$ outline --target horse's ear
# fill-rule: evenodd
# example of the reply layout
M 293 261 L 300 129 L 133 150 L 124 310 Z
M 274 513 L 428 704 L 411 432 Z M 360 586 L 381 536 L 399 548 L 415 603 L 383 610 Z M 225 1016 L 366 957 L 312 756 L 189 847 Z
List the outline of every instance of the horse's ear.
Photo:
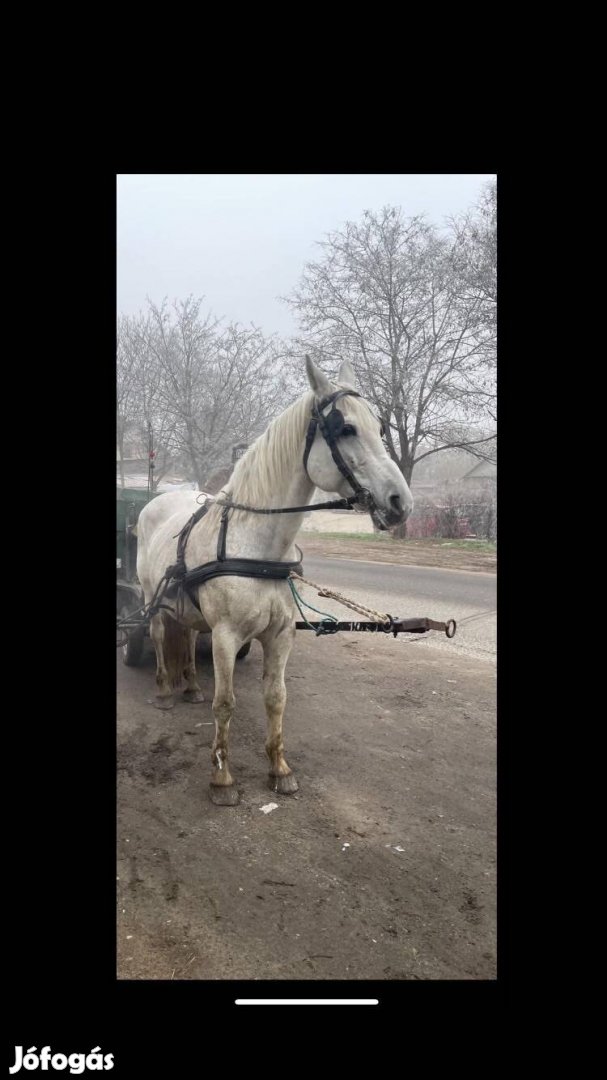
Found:
M 314 364 L 309 355 L 306 355 L 306 370 L 309 382 L 312 389 L 316 394 L 320 398 L 330 395 L 333 391 L 330 381 L 318 367 Z
M 347 386 L 354 390 L 357 390 L 357 379 L 352 365 L 348 359 L 345 359 L 341 364 L 338 377 L 338 383 L 343 386 Z

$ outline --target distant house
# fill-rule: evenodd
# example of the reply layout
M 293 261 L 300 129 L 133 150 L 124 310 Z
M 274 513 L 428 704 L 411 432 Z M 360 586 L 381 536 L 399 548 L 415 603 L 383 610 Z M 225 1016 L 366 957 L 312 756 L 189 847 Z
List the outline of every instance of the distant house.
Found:
M 463 485 L 466 490 L 473 491 L 491 491 L 496 487 L 497 481 L 497 467 L 495 463 L 483 460 L 479 460 L 473 467 L 460 478 L 459 483 Z
M 444 488 L 444 482 L 431 480 L 426 482 L 418 482 L 414 476 L 411 486 L 411 493 L 416 503 L 425 503 L 436 504 L 436 500 L 442 496 Z

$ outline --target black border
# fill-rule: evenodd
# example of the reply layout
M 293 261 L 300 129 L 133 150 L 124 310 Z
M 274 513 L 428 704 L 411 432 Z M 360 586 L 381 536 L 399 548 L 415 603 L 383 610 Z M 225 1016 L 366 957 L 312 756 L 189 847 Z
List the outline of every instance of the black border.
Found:
M 9 954 L 13 1043 L 90 1051 L 96 1044 L 117 1055 L 115 1072 L 129 1063 L 140 1069 L 149 1049 L 153 1063 L 175 1062 L 175 1030 L 199 1029 L 202 1016 L 235 1008 L 235 997 L 271 996 L 378 997 L 382 1004 L 373 1014 L 405 1009 L 411 1018 L 441 1004 L 451 1013 L 493 1014 L 510 986 L 510 943 L 507 930 L 505 879 L 510 870 L 508 777 L 513 758 L 507 724 L 500 723 L 498 766 L 499 810 L 498 843 L 498 981 L 392 982 L 129 982 L 116 980 L 115 838 L 116 762 L 114 647 L 115 470 L 116 175 L 130 168 L 123 160 L 115 173 L 104 170 L 78 175 L 67 192 L 65 176 L 55 176 L 57 200 L 47 196 L 42 209 L 46 230 L 35 236 L 44 253 L 36 268 L 55 288 L 44 311 L 43 297 L 36 297 L 36 325 L 40 363 L 27 394 L 34 434 L 33 491 L 45 510 L 44 552 L 34 541 L 26 557 L 16 528 L 20 557 L 52 569 L 50 590 L 38 587 L 28 601 L 35 623 L 35 678 L 25 664 L 16 705 L 9 710 L 14 747 L 7 760 L 14 784 L 8 821 L 11 912 Z M 409 169 L 403 163 L 372 169 L 278 167 L 199 169 L 190 171 L 488 172 L 499 175 L 499 376 L 500 532 L 498 697 L 501 721 L 509 713 L 504 676 L 509 661 L 503 629 L 512 565 L 508 517 L 512 478 L 505 447 L 505 431 L 511 423 L 506 358 L 512 358 L 512 233 L 515 213 L 508 175 L 491 163 L 475 161 L 474 166 Z M 145 1043 L 137 1016 L 154 1032 L 153 1044 Z M 27 520 L 35 508 L 26 504 L 20 509 Z M 19 596 L 23 596 L 23 576 L 16 574 Z

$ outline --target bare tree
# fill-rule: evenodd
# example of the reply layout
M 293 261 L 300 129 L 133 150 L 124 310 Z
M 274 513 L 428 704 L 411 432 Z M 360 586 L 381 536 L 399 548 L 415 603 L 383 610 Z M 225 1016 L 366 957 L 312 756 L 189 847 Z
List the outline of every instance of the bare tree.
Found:
M 440 234 L 420 216 L 407 220 L 398 208 L 386 207 L 379 213 L 365 212 L 361 223 L 348 223 L 321 243 L 322 258 L 306 265 L 300 285 L 286 301 L 298 315 L 303 333 L 296 341 L 296 348 L 311 350 L 332 374 L 345 356 L 351 360 L 366 396 L 372 400 L 386 428 L 386 442 L 391 456 L 409 483 L 417 461 L 450 448 L 464 448 L 482 457 L 492 456 L 494 439 L 493 406 L 495 391 L 483 298 L 466 288 L 454 251 L 458 238 Z
M 125 438 L 137 423 L 141 407 L 141 374 L 143 355 L 135 329 L 135 321 L 122 316 L 118 321 L 117 334 L 117 447 L 121 484 L 124 488 L 124 456 Z
M 119 330 L 117 342 L 117 385 L 116 408 L 116 429 L 118 460 L 120 472 L 121 486 L 124 487 L 124 441 L 126 428 L 128 421 L 129 401 L 131 390 L 131 368 L 130 359 L 127 355 L 122 344 Z
M 494 331 L 497 321 L 497 181 L 492 179 L 484 188 L 477 205 L 465 214 L 450 219 L 455 242 L 452 249 L 452 257 L 454 269 L 460 280 L 462 297 L 469 301 L 476 299 L 480 300 L 483 322 Z
M 156 489 L 159 482 L 173 464 L 174 454 L 173 436 L 174 424 L 173 417 L 161 408 L 161 374 L 155 360 L 152 344 L 154 326 L 149 314 L 141 314 L 136 317 L 121 316 L 118 323 L 117 345 L 118 363 L 117 377 L 118 419 L 117 434 L 122 486 L 124 486 L 124 438 L 127 433 L 134 437 L 139 446 L 147 450 L 149 429 L 152 429 L 156 454 L 152 490 Z
M 495 179 L 486 185 L 476 206 L 467 213 L 451 219 L 450 224 L 454 241 L 451 250 L 452 267 L 460 298 L 467 304 L 478 302 L 479 319 L 482 325 L 486 359 L 489 366 L 495 366 L 497 334 L 497 183 Z
M 202 315 L 202 299 L 189 298 L 169 306 L 165 299 L 159 306 L 148 300 L 148 314 L 135 320 L 122 319 L 119 329 L 119 355 L 136 354 L 135 370 L 138 374 L 129 401 L 133 400 L 132 411 L 146 425 L 152 422 L 156 446 L 172 459 L 181 461 L 190 476 L 203 488 L 211 473 L 230 461 L 232 445 L 237 442 L 250 442 L 264 429 L 270 419 L 286 404 L 285 395 L 288 391 L 280 366 L 280 353 L 276 341 L 267 338 L 254 326 L 248 328 L 232 323 L 225 327 L 210 314 Z M 130 370 L 122 360 L 118 372 Z M 127 392 L 124 388 L 120 393 L 121 401 Z M 155 481 L 162 475 L 158 469 Z

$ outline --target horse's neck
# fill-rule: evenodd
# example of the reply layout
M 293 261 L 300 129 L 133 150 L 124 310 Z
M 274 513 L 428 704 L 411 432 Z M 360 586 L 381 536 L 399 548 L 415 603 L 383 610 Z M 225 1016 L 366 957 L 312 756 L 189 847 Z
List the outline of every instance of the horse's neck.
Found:
M 303 514 L 285 514 L 267 515 L 247 513 L 243 511 L 231 511 L 228 525 L 226 555 L 235 557 L 280 560 L 295 558 L 294 541 L 303 521 Z M 314 491 L 314 486 L 308 477 L 303 465 L 303 456 L 305 431 L 301 430 L 301 438 L 294 440 L 284 440 L 285 453 L 289 453 L 290 461 L 282 461 L 281 476 L 267 476 L 267 482 L 261 504 L 250 497 L 246 481 L 234 476 L 235 483 L 226 485 L 232 500 L 265 509 L 295 506 L 308 504 Z M 268 463 L 261 440 L 259 445 L 253 447 L 249 467 L 251 474 L 255 469 L 268 470 Z M 301 416 L 290 416 L 283 414 L 279 421 L 287 426 L 295 421 L 300 429 Z M 280 430 L 276 430 L 277 439 L 281 439 Z M 290 452 L 287 448 L 290 442 Z
M 227 557 L 239 557 L 261 559 L 282 560 L 296 558 L 293 547 L 295 538 L 302 524 L 304 515 L 294 513 L 270 515 L 253 514 L 241 511 L 232 511 L 228 525 L 226 553 Z M 312 495 L 314 488 L 302 469 L 301 476 L 293 477 L 293 482 L 286 491 L 277 494 L 265 508 L 307 505 Z

